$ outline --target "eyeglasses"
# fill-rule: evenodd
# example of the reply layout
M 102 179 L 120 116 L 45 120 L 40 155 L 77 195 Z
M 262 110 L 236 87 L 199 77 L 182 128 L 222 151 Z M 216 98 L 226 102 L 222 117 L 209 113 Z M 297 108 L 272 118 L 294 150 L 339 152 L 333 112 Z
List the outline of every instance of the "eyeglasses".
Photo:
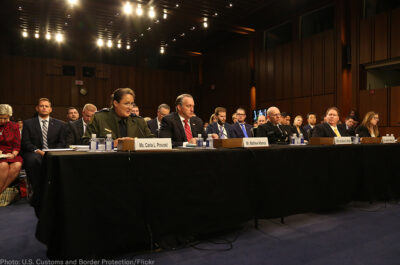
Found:
M 134 105 L 134 103 L 124 103 L 122 104 L 126 107 L 133 107 Z

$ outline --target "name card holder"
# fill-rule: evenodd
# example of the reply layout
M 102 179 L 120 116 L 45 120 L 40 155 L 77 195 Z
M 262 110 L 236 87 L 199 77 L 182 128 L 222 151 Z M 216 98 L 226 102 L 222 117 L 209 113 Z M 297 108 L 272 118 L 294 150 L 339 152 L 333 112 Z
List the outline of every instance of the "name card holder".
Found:
M 351 137 L 334 137 L 334 144 L 337 145 L 351 145 L 353 143 Z
M 214 148 L 236 148 L 243 147 L 243 142 L 242 138 L 232 138 L 228 139 L 214 139 L 213 142 Z
M 382 136 L 381 142 L 384 144 L 391 144 L 396 143 L 396 138 L 395 140 L 394 136 Z
M 246 148 L 265 148 L 269 146 L 268 138 L 266 137 L 253 137 L 251 138 L 242 138 L 243 140 L 243 147 Z
M 136 138 L 133 140 L 122 140 L 118 142 L 118 150 L 121 151 L 167 151 L 172 150 L 172 143 L 170 138 Z
M 382 142 L 381 137 L 362 137 L 360 141 L 363 144 L 378 144 Z
M 311 137 L 309 141 L 309 145 L 334 145 L 334 138 L 332 137 Z

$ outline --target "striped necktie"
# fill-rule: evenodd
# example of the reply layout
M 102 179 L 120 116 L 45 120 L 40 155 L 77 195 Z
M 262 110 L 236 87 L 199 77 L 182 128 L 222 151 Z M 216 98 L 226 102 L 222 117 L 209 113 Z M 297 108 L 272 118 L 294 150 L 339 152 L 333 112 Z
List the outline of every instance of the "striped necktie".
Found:
M 48 149 L 48 142 L 47 137 L 48 129 L 47 120 L 42 120 L 43 125 L 42 128 L 43 145 L 43 149 Z
M 187 119 L 184 120 L 185 126 L 184 126 L 186 137 L 188 142 L 193 138 L 192 135 L 192 133 Z

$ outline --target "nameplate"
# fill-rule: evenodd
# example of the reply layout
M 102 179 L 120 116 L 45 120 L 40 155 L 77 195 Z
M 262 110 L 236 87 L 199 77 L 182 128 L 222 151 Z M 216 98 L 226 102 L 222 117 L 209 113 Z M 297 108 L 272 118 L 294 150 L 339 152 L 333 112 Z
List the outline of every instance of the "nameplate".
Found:
M 350 145 L 352 144 L 352 140 L 351 137 L 334 137 L 334 144 L 337 145 L 345 145 L 349 144 Z
M 135 151 L 145 151 L 164 150 L 171 150 L 172 148 L 171 138 L 136 138 L 134 144 Z
M 382 136 L 381 142 L 384 144 L 389 144 L 396 143 L 396 141 L 394 137 L 395 136 Z
M 268 147 L 269 145 L 268 138 L 266 137 L 253 137 L 251 138 L 243 138 L 243 147 L 248 148 L 259 148 Z

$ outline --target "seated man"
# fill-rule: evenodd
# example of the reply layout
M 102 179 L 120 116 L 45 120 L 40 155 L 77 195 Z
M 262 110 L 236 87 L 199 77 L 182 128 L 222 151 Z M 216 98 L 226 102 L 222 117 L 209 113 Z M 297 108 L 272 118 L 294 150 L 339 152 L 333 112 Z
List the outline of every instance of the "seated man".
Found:
M 214 122 L 207 127 L 207 134 L 213 134 L 213 137 L 221 139 L 234 138 L 234 133 L 231 125 L 227 123 L 226 122 L 226 109 L 222 107 L 217 107 L 215 110 L 215 115 L 217 119 L 217 122 Z
M 81 139 L 85 132 L 86 132 L 86 128 L 89 123 L 97 110 L 96 106 L 90 103 L 85 105 L 82 111 L 82 118 L 73 122 L 69 122 L 68 125 L 66 144 L 68 146 L 73 145 L 77 145 L 81 144 Z
M 183 94 L 178 96 L 175 103 L 176 111 L 164 117 L 161 122 L 161 126 L 159 136 L 161 138 L 171 138 L 173 147 L 175 147 L 184 145 L 184 143 L 196 144 L 196 138 L 200 133 L 205 140 L 206 136 L 203 127 L 203 123 L 201 119 L 195 116 L 194 115 L 194 101 L 192 96 L 188 94 Z
M 67 110 L 67 122 L 71 122 L 75 121 L 79 119 L 79 114 L 78 110 L 74 107 L 69 107 Z
M 345 122 L 344 124 L 340 124 L 337 126 L 342 127 L 347 131 L 348 136 L 355 136 L 355 117 L 353 116 L 348 116 L 347 118 L 346 116 Z
M 307 116 L 307 125 L 306 125 L 302 128 L 306 131 L 308 138 L 311 138 L 312 134 L 312 132 L 316 124 L 317 120 L 316 114 L 314 113 L 308 113 Z
M 280 123 L 280 110 L 276 107 L 271 107 L 267 110 L 267 114 L 268 122 L 259 126 L 256 131 L 256 136 L 259 137 L 268 137 L 268 142 L 271 144 L 283 144 L 288 143 L 289 140 L 288 133 L 282 126 Z
M 235 138 L 244 138 L 253 137 L 252 130 L 251 132 L 252 125 L 246 123 L 246 113 L 245 109 L 241 108 L 238 108 L 236 112 L 237 122 L 232 125 L 235 136 Z
M 36 109 L 38 116 L 34 118 L 24 121 L 24 127 L 22 132 L 21 149 L 28 180 L 31 184 L 33 189 L 34 195 L 32 202 L 35 206 L 36 201 L 40 195 L 40 187 L 42 182 L 41 177 L 41 170 L 42 158 L 45 153 L 43 150 L 48 149 L 65 148 L 65 122 L 49 117 L 52 110 L 50 99 L 44 98 L 40 98 Z
M 159 132 L 162 118 L 170 113 L 170 109 L 169 105 L 165 104 L 162 104 L 158 106 L 157 115 L 157 117 L 147 122 L 148 126 L 153 134 L 157 137 L 159 137 Z
M 326 122 L 316 125 L 313 131 L 312 137 L 337 137 L 348 136 L 346 129 L 341 126 L 338 126 L 339 118 L 339 110 L 335 107 L 331 107 L 327 109 L 325 119 Z

